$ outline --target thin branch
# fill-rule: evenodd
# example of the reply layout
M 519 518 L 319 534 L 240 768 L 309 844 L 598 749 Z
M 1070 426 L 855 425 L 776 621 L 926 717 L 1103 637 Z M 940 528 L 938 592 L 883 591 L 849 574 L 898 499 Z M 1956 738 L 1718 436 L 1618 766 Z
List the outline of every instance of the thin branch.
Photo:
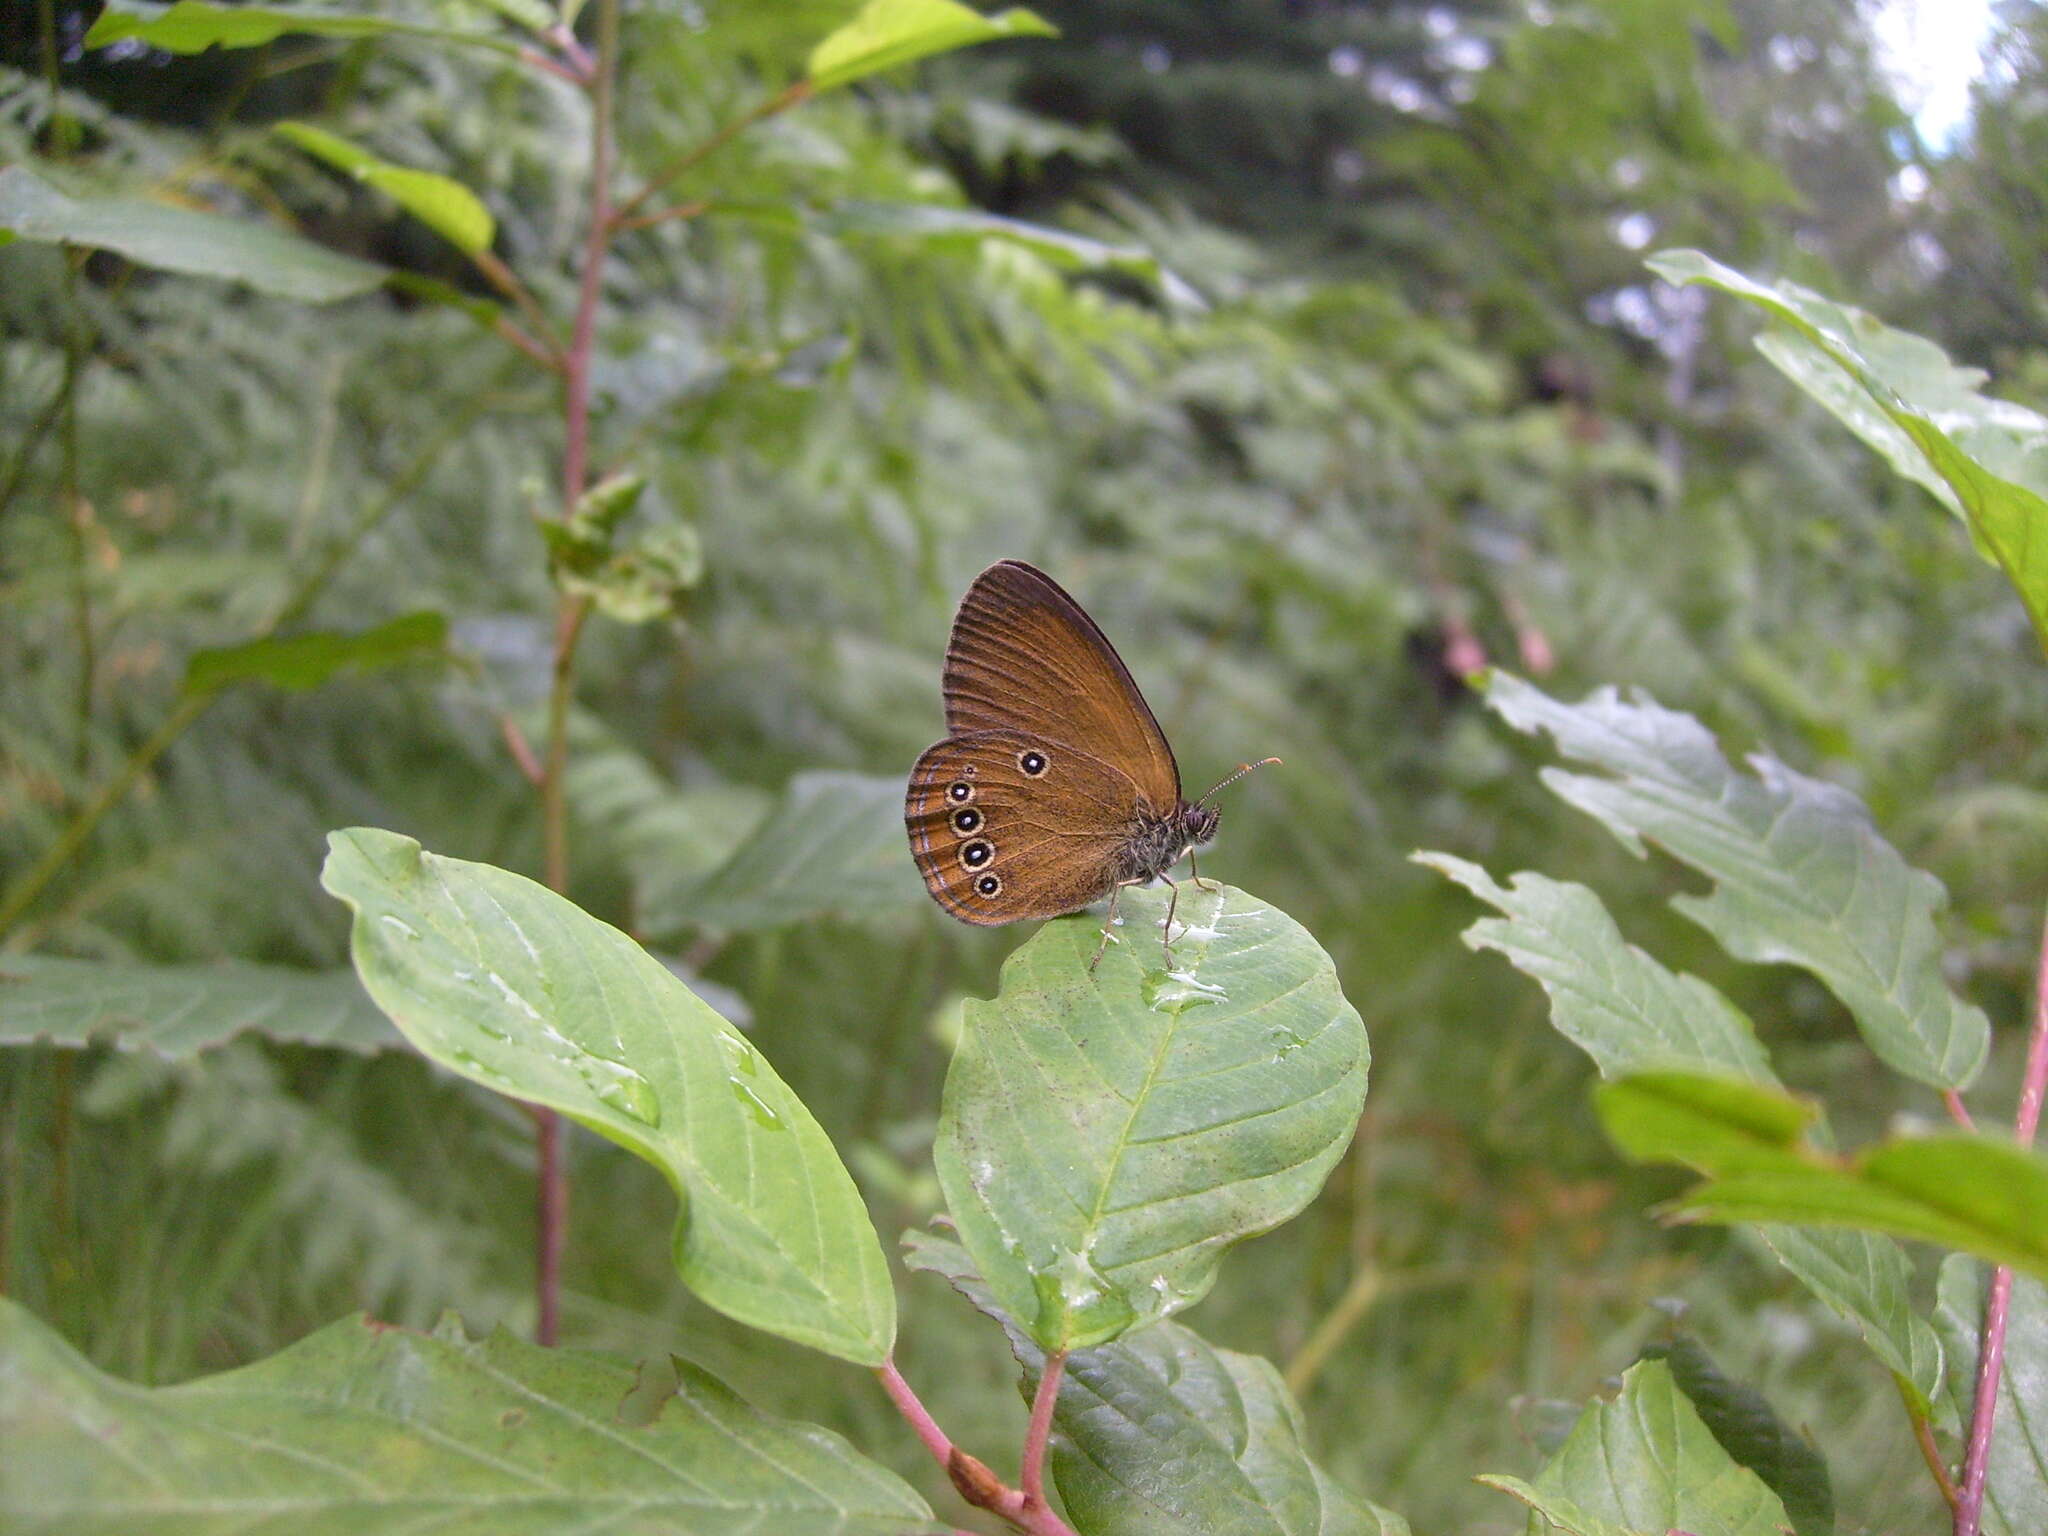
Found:
M 546 365 L 554 370 L 562 366 L 562 343 L 554 331 L 552 320 L 517 274 L 492 251 L 486 249 L 472 254 L 472 262 L 494 287 L 513 302 L 526 317 L 539 339 L 538 345 L 544 349 Z
M 524 733 L 511 715 L 500 713 L 499 720 L 501 734 L 519 770 L 532 786 L 538 788 L 544 780 L 544 771 Z
M 586 77 L 577 73 L 575 69 L 538 49 L 524 46 L 519 53 L 521 61 L 575 86 L 582 87 L 588 84 Z
M 1922 1456 L 1953 1515 L 1959 1508 L 1960 1494 L 1936 1441 L 1931 1421 L 1919 1407 L 1905 1380 L 1895 1375 L 1895 1381 L 1913 1429 Z
M 1974 1401 L 1960 1493 L 1954 1521 L 1955 1536 L 1978 1536 L 2000 1382 L 2013 1276 L 2010 1267 L 1995 1268 L 1987 1296 Z M 2039 1125 L 2044 1096 L 2048 1094 L 2048 922 L 2044 924 L 2038 960 L 2034 1012 L 2014 1131 L 2015 1142 L 2023 1148 L 2032 1146 Z
M 642 188 L 619 206 L 614 216 L 618 220 L 629 219 L 659 192 L 754 124 L 794 107 L 809 98 L 813 90 L 809 79 L 800 79 L 719 129 L 695 147 L 678 155 L 658 170 Z
M 708 210 L 712 205 L 709 199 L 697 199 L 650 213 L 629 217 L 619 217 L 614 220 L 614 227 L 621 231 L 645 229 L 667 222 L 695 218 Z

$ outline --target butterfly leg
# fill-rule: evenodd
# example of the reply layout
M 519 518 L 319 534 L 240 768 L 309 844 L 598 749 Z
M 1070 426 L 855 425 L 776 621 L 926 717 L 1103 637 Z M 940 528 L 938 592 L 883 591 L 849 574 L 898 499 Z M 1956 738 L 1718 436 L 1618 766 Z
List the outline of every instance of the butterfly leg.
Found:
M 1221 889 L 1220 884 L 1213 881 L 1205 881 L 1199 874 L 1196 853 L 1191 849 L 1189 853 L 1190 877 L 1193 883 L 1200 889 L 1206 892 L 1213 892 Z
M 1168 912 L 1162 923 L 1162 944 L 1166 969 L 1170 972 L 1173 966 L 1173 954 L 1171 946 L 1171 930 L 1177 908 L 1179 889 L 1178 883 L 1163 874 L 1158 877 L 1169 886 L 1171 893 Z
M 1118 901 L 1122 889 L 1127 885 L 1141 883 L 1136 881 L 1125 881 L 1113 886 L 1100 941 L 1088 965 L 1088 971 L 1092 976 L 1109 943 L 1117 941 L 1113 929 L 1117 920 L 1116 916 Z

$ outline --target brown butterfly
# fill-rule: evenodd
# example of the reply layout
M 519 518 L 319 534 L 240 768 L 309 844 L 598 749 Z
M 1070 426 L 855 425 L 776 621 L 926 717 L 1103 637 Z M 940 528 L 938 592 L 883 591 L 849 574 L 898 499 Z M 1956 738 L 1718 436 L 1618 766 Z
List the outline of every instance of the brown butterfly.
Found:
M 983 571 L 964 596 L 954 622 L 942 681 L 949 736 L 926 750 L 912 768 L 904 817 L 914 858 L 933 899 L 952 916 L 977 926 L 1059 916 L 1110 896 L 1110 922 L 1121 887 L 1157 879 L 1215 835 L 1220 815 L 1207 801 L 1186 802 L 1173 753 L 1136 683 L 1099 627 L 1049 576 L 1022 561 L 1004 560 Z

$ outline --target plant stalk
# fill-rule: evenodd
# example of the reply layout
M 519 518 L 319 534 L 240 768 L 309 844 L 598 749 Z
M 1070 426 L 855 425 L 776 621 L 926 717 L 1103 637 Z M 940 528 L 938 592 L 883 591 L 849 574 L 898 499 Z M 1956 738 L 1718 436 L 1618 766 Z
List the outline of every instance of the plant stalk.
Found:
M 1954 1523 L 1955 1536 L 1978 1536 L 2003 1359 L 2013 1277 L 2012 1269 L 2001 1265 L 1993 1272 L 1986 1303 L 1976 1386 L 1966 1455 Z M 2034 1011 L 2014 1130 L 2014 1141 L 2023 1148 L 2031 1147 L 2037 1132 L 2048 1085 L 2048 922 L 2044 925 L 2038 960 Z
M 619 0 L 598 0 L 596 54 L 588 85 L 592 105 L 590 210 L 577 303 L 568 350 L 562 360 L 565 428 L 561 518 L 565 523 L 574 517 L 590 475 L 589 383 L 597 313 L 613 230 L 611 193 L 614 97 L 619 51 Z M 568 895 L 570 873 L 566 787 L 569 713 L 574 693 L 575 657 L 589 606 L 586 598 L 564 594 L 558 601 L 545 753 L 540 784 L 546 882 L 557 894 Z M 560 1119 L 551 1109 L 535 1105 L 537 1165 L 535 1278 L 537 1306 L 536 1342 L 552 1346 L 558 1338 L 561 1259 L 566 1240 L 569 1188 L 562 1156 Z

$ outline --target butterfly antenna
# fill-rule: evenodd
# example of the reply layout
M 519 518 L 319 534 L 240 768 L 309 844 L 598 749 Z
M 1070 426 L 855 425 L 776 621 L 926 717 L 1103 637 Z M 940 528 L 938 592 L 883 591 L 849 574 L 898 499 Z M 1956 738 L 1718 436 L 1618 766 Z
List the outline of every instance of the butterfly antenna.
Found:
M 1196 804 L 1205 804 L 1222 789 L 1234 783 L 1260 767 L 1281 764 L 1282 760 L 1277 757 L 1270 757 L 1256 762 L 1243 765 L 1236 771 L 1200 797 Z

